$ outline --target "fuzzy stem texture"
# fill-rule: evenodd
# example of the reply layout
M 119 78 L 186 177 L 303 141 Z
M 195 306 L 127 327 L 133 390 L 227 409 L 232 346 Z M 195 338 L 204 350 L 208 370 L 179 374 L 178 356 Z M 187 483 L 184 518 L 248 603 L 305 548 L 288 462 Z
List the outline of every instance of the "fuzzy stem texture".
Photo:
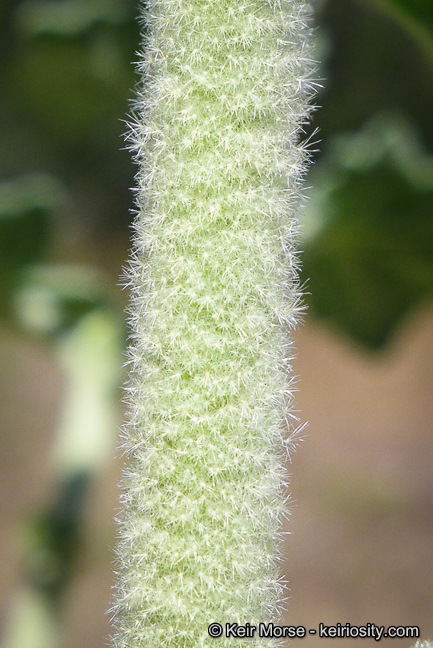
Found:
M 297 139 L 308 114 L 308 99 L 311 92 L 309 50 L 310 33 L 305 3 L 298 0 L 154 0 L 142 5 L 145 34 L 139 69 L 143 76 L 131 138 L 139 165 L 134 254 L 127 274 L 132 289 L 131 318 L 133 333 L 130 350 L 129 415 L 123 442 L 131 458 L 125 474 L 118 553 L 119 569 L 115 609 L 115 648 L 190 648 L 244 645 L 242 639 L 212 639 L 208 634 L 209 623 L 266 623 L 276 618 L 284 588 L 278 573 L 278 548 L 286 499 L 285 461 L 296 419 L 292 411 L 291 346 L 290 329 L 296 324 L 299 298 L 294 247 L 300 189 L 307 154 Z M 276 645 L 272 640 L 254 638 L 253 646 Z

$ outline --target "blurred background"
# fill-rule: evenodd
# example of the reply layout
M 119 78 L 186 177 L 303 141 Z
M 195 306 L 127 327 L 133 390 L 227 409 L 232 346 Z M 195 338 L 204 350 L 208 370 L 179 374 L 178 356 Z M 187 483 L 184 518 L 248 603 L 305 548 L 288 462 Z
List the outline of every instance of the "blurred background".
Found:
M 301 421 L 310 422 L 292 465 L 292 514 L 285 549 L 285 573 L 290 583 L 287 622 L 312 628 L 324 624 L 420 625 L 422 638 L 433 638 L 433 6 L 431 0 L 324 0 L 315 2 L 318 75 L 324 81 L 308 136 L 315 164 L 307 178 L 309 200 L 302 215 L 302 276 L 309 310 L 297 335 L 299 390 L 297 404 Z M 0 648 L 101 648 L 107 645 L 116 511 L 122 459 L 115 446 L 122 417 L 121 390 L 126 332 L 123 312 L 128 298 L 118 280 L 128 256 L 134 168 L 122 139 L 136 78 L 132 64 L 139 41 L 136 0 L 0 0 L 0 511 Z M 381 640 L 384 648 L 411 646 L 412 640 Z M 336 640 L 303 639 L 310 647 L 335 645 Z M 359 645 L 340 638 L 339 645 Z

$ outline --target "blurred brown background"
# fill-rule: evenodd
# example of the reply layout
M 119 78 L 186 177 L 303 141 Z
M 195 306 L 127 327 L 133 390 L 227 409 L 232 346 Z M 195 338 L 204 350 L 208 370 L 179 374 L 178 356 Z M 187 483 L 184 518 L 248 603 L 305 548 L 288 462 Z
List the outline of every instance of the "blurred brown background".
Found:
M 422 639 L 433 639 L 433 304 L 433 7 L 430 0 L 325 0 L 316 3 L 318 77 L 325 78 L 308 136 L 319 127 L 320 146 L 312 145 L 315 164 L 307 179 L 309 200 L 302 216 L 303 280 L 309 309 L 297 336 L 300 419 L 310 423 L 291 467 L 293 503 L 285 546 L 285 572 L 290 584 L 287 623 L 316 628 L 320 624 L 420 625 Z M 0 0 L 0 167 L 0 411 L 0 645 L 4 648 L 97 648 L 107 645 L 115 525 L 121 458 L 115 449 L 122 416 L 121 389 L 126 330 L 123 313 L 128 295 L 118 285 L 122 267 L 128 257 L 134 169 L 121 137 L 135 81 L 132 64 L 139 41 L 136 0 Z M 308 638 L 299 641 L 309 646 L 360 645 L 361 640 Z M 381 640 L 384 648 L 413 645 L 410 639 Z M 370 648 L 377 642 L 365 639 L 361 644 Z

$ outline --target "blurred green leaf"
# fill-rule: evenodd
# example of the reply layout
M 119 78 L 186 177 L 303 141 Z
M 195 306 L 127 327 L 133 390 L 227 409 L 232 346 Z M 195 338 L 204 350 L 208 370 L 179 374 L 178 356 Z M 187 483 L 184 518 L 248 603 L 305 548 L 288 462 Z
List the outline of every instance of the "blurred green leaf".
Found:
M 110 311 L 118 318 L 120 327 L 121 316 L 114 305 L 113 292 L 113 287 L 107 283 L 99 273 L 91 268 L 74 266 L 48 265 L 39 264 L 28 268 L 23 275 L 23 280 L 14 295 L 14 312 L 16 323 L 33 334 L 37 333 L 47 338 L 57 338 L 67 333 L 92 311 L 102 308 Z
M 125 98 L 133 82 L 130 70 L 126 69 L 122 54 L 116 41 L 104 34 L 94 35 L 91 42 L 84 47 L 79 41 L 43 41 L 25 44 L 11 66 L 8 86 L 11 102 L 17 101 L 18 114 L 22 111 L 23 103 L 31 114 L 36 126 L 59 144 L 74 148 L 88 148 L 92 143 L 98 150 L 108 138 L 115 142 L 118 149 L 119 118 L 125 111 Z
M 422 300 L 433 296 L 433 159 L 418 151 L 416 135 L 405 122 L 389 116 L 383 116 L 374 120 L 359 134 L 337 137 L 327 153 L 308 177 L 314 189 L 304 216 L 305 237 L 303 263 L 304 278 L 308 281 L 308 299 L 312 312 L 329 321 L 356 341 L 374 349 L 384 345 L 409 309 Z
M 135 17 L 137 9 L 135 0 L 25 0 L 12 3 L 0 34 L 3 63 L 0 72 L 0 91 L 3 97 L 0 112 L 5 134 L 0 143 L 0 162 L 10 175 L 18 173 L 24 168 L 47 167 L 61 173 L 70 186 L 80 174 L 93 188 L 102 179 L 108 206 L 113 203 L 113 192 L 125 191 L 126 172 L 130 174 L 129 157 L 120 153 L 124 128 L 121 121 L 127 111 L 135 80 L 132 62 L 138 36 L 138 27 Z
M 418 21 L 422 26 L 431 30 L 433 37 L 433 8 L 431 0 L 391 0 L 392 4 L 404 11 L 405 14 Z
M 84 499 L 87 493 L 90 474 L 83 472 L 76 472 L 66 477 L 59 487 L 56 500 L 52 507 L 44 513 L 37 516 L 28 524 L 24 533 L 27 577 L 32 586 L 45 593 L 49 598 L 52 604 L 59 604 L 59 596 L 73 566 L 74 559 L 80 546 Z
M 328 58 L 322 62 L 321 77 L 325 79 L 323 90 L 316 101 L 321 106 L 314 118 L 313 127 L 318 127 L 323 141 L 339 132 L 359 129 L 380 111 L 398 111 L 414 122 L 422 133 L 424 143 L 433 153 L 433 121 L 431 117 L 433 102 L 433 37 L 425 24 L 404 11 L 392 0 L 321 0 L 316 16 L 322 37 L 326 36 Z M 429 1 L 431 15 L 433 3 Z
M 131 17 L 128 4 L 119 0 L 65 0 L 61 1 L 47 0 L 27 0 L 19 5 L 16 16 L 17 23 L 21 31 L 30 34 L 50 33 L 65 36 L 81 34 L 96 24 L 103 23 L 118 25 L 127 21 Z
M 10 317 L 13 295 L 22 282 L 24 270 L 42 259 L 50 236 L 51 213 L 62 197 L 62 188 L 50 177 L 39 174 L 29 176 L 1 183 L 0 188 L 0 317 Z

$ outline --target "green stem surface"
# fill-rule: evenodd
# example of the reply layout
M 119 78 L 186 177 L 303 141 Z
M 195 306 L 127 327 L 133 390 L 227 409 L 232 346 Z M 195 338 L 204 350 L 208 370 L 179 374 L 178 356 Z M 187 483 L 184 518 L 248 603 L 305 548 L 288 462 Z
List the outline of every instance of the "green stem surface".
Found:
M 120 566 L 115 610 L 116 648 L 178 648 L 244 645 L 242 640 L 213 639 L 207 634 L 210 622 L 264 623 L 275 620 L 284 588 L 278 572 L 278 547 L 286 498 L 285 458 L 290 444 L 292 390 L 290 376 L 291 339 L 289 330 L 296 323 L 299 300 L 294 247 L 301 181 L 306 157 L 297 137 L 308 112 L 307 100 L 310 93 L 308 47 L 310 35 L 303 3 L 296 0 L 157 0 L 143 10 L 146 32 L 140 68 L 144 81 L 137 104 L 137 118 L 131 133 L 139 166 L 134 255 L 128 273 L 132 289 L 131 320 L 134 333 L 130 350 L 129 417 L 123 441 L 131 459 L 125 475 L 118 555 Z M 253 645 L 276 645 L 273 641 L 255 638 Z

